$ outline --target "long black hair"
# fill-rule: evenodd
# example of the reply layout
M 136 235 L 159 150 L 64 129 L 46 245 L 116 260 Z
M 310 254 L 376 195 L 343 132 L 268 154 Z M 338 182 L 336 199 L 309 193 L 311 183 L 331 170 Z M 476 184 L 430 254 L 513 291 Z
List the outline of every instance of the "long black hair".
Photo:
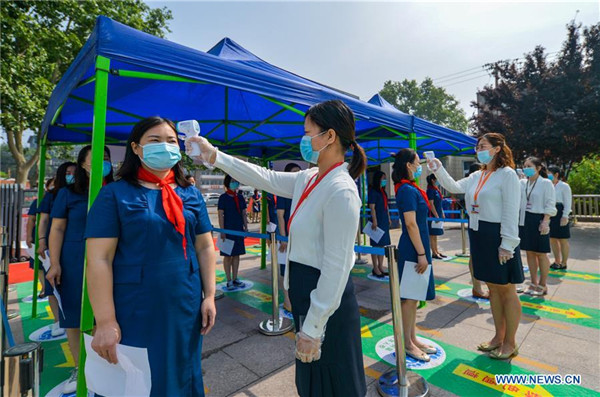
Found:
M 88 153 L 91 151 L 92 147 L 90 144 L 81 149 L 78 155 L 75 173 L 75 181 L 72 188 L 75 193 L 82 194 L 88 194 L 89 190 L 89 185 L 90 181 L 89 177 L 88 172 L 83 166 L 87 157 Z M 110 172 L 104 179 L 105 183 L 110 183 L 114 181 L 113 173 L 112 168 Z M 104 149 L 104 153 L 108 155 L 110 160 L 111 154 L 109 148 L 105 146 Z
M 135 154 L 132 147 L 133 142 L 139 145 L 142 138 L 148 130 L 159 125 L 166 124 L 171 127 L 177 136 L 176 128 L 173 122 L 169 119 L 158 116 L 153 116 L 139 121 L 133 128 L 128 139 L 124 161 L 118 171 L 117 176 L 136 186 L 140 186 L 138 179 L 138 171 L 141 166 L 141 161 L 138 155 Z M 187 187 L 192 184 L 186 179 L 184 171 L 181 160 L 172 167 L 177 185 L 183 187 Z
M 285 172 L 290 172 L 295 168 L 301 169 L 301 167 L 297 164 L 292 162 L 287 164 L 284 169 Z
M 427 181 L 428 187 L 432 187 L 432 189 L 435 185 L 435 181 L 437 181 L 435 174 L 431 173 L 433 174 L 428 175 L 426 179 Z
M 353 151 L 352 158 L 348 169 L 349 173 L 354 180 L 364 173 L 367 165 L 367 161 L 365 153 L 363 149 L 355 140 L 355 119 L 352 110 L 340 100 L 330 100 L 311 106 L 305 115 L 305 119 L 310 117 L 311 121 L 320 127 L 323 132 L 333 128 L 339 140 L 340 144 L 345 154 L 350 148 Z
M 402 148 L 395 156 L 395 160 L 393 166 L 392 178 L 395 183 L 399 183 L 402 179 L 411 180 L 410 172 L 409 172 L 408 168 L 408 164 L 414 162 L 418 154 L 412 149 L 408 148 Z
M 528 161 L 532 163 L 536 167 L 540 167 L 539 174 L 541 176 L 546 179 L 548 176 L 547 170 L 545 166 L 539 158 L 533 156 L 529 156 L 525 161 L 527 162 Z
M 54 187 L 49 192 L 56 196 L 59 190 L 64 187 L 68 185 L 66 178 L 66 173 L 68 168 L 72 166 L 78 166 L 74 163 L 69 161 L 61 164 L 58 168 L 54 180 Z
M 378 192 L 381 187 L 381 181 L 386 174 L 383 171 L 377 170 L 373 175 L 371 183 L 371 189 L 377 190 Z
M 550 166 L 549 168 L 548 166 L 548 171 L 552 174 L 558 174 L 558 179 L 561 180 L 563 179 L 564 175 L 563 171 L 557 166 Z

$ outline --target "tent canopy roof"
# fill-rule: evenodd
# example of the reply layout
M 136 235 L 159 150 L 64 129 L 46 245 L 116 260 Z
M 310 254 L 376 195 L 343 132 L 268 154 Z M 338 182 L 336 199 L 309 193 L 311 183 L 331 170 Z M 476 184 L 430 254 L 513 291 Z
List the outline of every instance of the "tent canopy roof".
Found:
M 385 106 L 363 102 L 353 96 L 296 75 L 265 62 L 230 39 L 224 38 L 207 53 L 192 49 L 139 31 L 100 15 L 91 35 L 52 93 L 41 129 L 49 142 L 90 142 L 91 137 L 95 88 L 94 80 L 97 55 L 110 59 L 107 100 L 108 106 L 106 117 L 106 144 L 121 144 L 126 141 L 133 125 L 139 120 L 152 115 L 159 115 L 176 121 L 194 119 L 199 121 L 203 135 L 222 148 L 234 154 L 271 159 L 298 157 L 297 145 L 303 133 L 304 112 L 313 104 L 332 99 L 341 99 L 353 110 L 357 119 L 357 133 L 360 142 L 364 133 L 370 133 L 364 138 L 387 139 L 404 136 L 413 130 L 423 142 L 434 140 L 452 143 L 454 151 L 474 146 L 473 138 L 451 130 L 421 122 L 416 118 Z M 371 158 L 372 163 L 380 159 Z

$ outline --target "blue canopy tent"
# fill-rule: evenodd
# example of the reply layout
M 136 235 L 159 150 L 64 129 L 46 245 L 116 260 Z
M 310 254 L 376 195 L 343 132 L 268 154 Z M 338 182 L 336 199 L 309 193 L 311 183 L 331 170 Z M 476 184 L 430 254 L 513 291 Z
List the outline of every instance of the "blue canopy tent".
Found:
M 135 30 L 101 15 L 92 33 L 53 91 L 42 124 L 42 132 L 38 197 L 42 197 L 47 146 L 77 143 L 92 143 L 92 165 L 89 200 L 91 206 L 101 187 L 102 177 L 103 148 L 105 144 L 125 144 L 134 123 L 148 116 L 159 115 L 175 120 L 196 119 L 200 123 L 203 135 L 228 153 L 261 158 L 265 161 L 298 156 L 297 145 L 303 133 L 304 112 L 313 104 L 332 99 L 342 99 L 354 112 L 357 119 L 357 129 L 379 139 L 402 136 L 415 145 L 420 134 L 428 139 L 455 140 L 443 130 L 432 132 L 424 127 L 416 134 L 414 117 L 389 108 L 363 102 L 354 97 L 272 66 L 229 45 L 213 48 L 213 53 L 205 53 Z M 82 331 L 87 332 L 93 327 L 93 317 L 84 285 L 84 296 L 82 316 Z M 84 371 L 80 371 L 77 396 L 85 395 Z M 37 307 L 34 299 L 32 316 L 36 316 Z M 82 349 L 80 365 L 85 361 L 85 355 Z M 35 262 L 36 281 L 39 264 Z M 34 298 L 38 295 L 34 283 Z

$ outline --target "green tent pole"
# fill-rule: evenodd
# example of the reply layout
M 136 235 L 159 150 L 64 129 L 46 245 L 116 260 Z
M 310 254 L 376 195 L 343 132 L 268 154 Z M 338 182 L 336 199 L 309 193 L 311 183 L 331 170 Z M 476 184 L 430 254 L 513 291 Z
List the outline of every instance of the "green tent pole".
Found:
M 97 196 L 102 186 L 105 136 L 107 104 L 108 84 L 108 72 L 110 65 L 110 59 L 101 56 L 97 56 L 96 61 L 96 77 L 94 103 L 93 130 L 92 141 L 92 152 L 88 208 L 89 209 Z M 94 324 L 94 317 L 87 291 L 86 275 L 87 261 L 84 261 L 84 271 L 82 295 L 81 321 L 80 328 L 81 331 L 80 342 L 79 368 L 77 385 L 77 397 L 87 397 L 87 388 L 84 371 L 86 358 L 84 341 L 83 337 L 84 333 L 92 331 Z
M 361 229 L 361 234 L 366 222 L 366 205 L 367 207 L 366 200 L 366 189 L 367 177 L 367 173 L 366 169 L 361 177 L 362 181 L 361 186 L 361 191 L 362 209 L 362 213 L 360 225 Z M 363 245 L 367 246 L 366 245 L 366 234 L 362 234 L 363 238 Z
M 262 191 L 261 202 L 261 233 L 264 234 L 266 233 L 267 221 L 267 203 L 266 196 L 267 192 Z M 261 264 L 260 269 L 262 270 L 266 268 L 266 240 L 261 238 Z M 263 158 L 262 165 L 267 168 L 268 162 Z
M 37 207 L 39 208 L 41 202 L 44 194 L 44 184 L 46 164 L 46 158 L 47 144 L 45 136 L 41 141 L 40 145 L 39 174 L 38 178 Z M 37 315 L 38 285 L 38 278 L 40 262 L 37 254 L 34 254 L 34 267 L 32 313 L 31 317 L 36 319 Z M 35 252 L 37 252 L 39 245 L 39 227 L 40 217 L 39 213 L 36 217 L 35 244 Z

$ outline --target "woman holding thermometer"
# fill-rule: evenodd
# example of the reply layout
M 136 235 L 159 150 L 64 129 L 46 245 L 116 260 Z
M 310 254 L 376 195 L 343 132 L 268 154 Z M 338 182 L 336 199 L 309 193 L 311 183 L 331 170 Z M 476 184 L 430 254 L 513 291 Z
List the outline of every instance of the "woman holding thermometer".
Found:
M 365 396 L 366 390 L 361 343 L 360 317 L 350 272 L 354 264 L 354 242 L 359 222 L 361 201 L 354 181 L 366 169 L 366 157 L 362 148 L 356 143 L 354 114 L 342 101 L 336 100 L 315 104 L 306 113 L 300 149 L 303 158 L 317 167 L 297 172 L 276 172 L 235 158 L 219 151 L 202 137 L 187 139 L 186 147 L 199 143 L 202 155 L 199 159 L 219 168 L 239 181 L 282 197 L 292 198 L 292 212 L 288 221 L 289 239 L 287 250 L 288 263 L 285 268 L 284 285 L 289 291 L 296 331 L 296 385 L 299 396 Z M 353 152 L 350 164 L 343 162 L 347 151 Z
M 478 350 L 490 353 L 490 357 L 497 359 L 506 359 L 519 354 L 515 339 L 522 308 L 514 285 L 522 283 L 524 279 L 519 250 L 519 230 L 520 184 L 514 169 L 514 163 L 511 150 L 506 143 L 503 135 L 495 133 L 488 133 L 478 138 L 476 149 L 478 159 L 483 165 L 483 169 L 472 174 L 466 178 L 456 181 L 452 178 L 437 159 L 428 160 L 428 168 L 434 172 L 438 180 L 445 189 L 452 193 L 464 193 L 467 210 L 469 211 L 469 233 L 471 254 L 475 279 L 486 282 L 490 292 L 490 302 L 496 333 L 492 339 L 477 346 Z

